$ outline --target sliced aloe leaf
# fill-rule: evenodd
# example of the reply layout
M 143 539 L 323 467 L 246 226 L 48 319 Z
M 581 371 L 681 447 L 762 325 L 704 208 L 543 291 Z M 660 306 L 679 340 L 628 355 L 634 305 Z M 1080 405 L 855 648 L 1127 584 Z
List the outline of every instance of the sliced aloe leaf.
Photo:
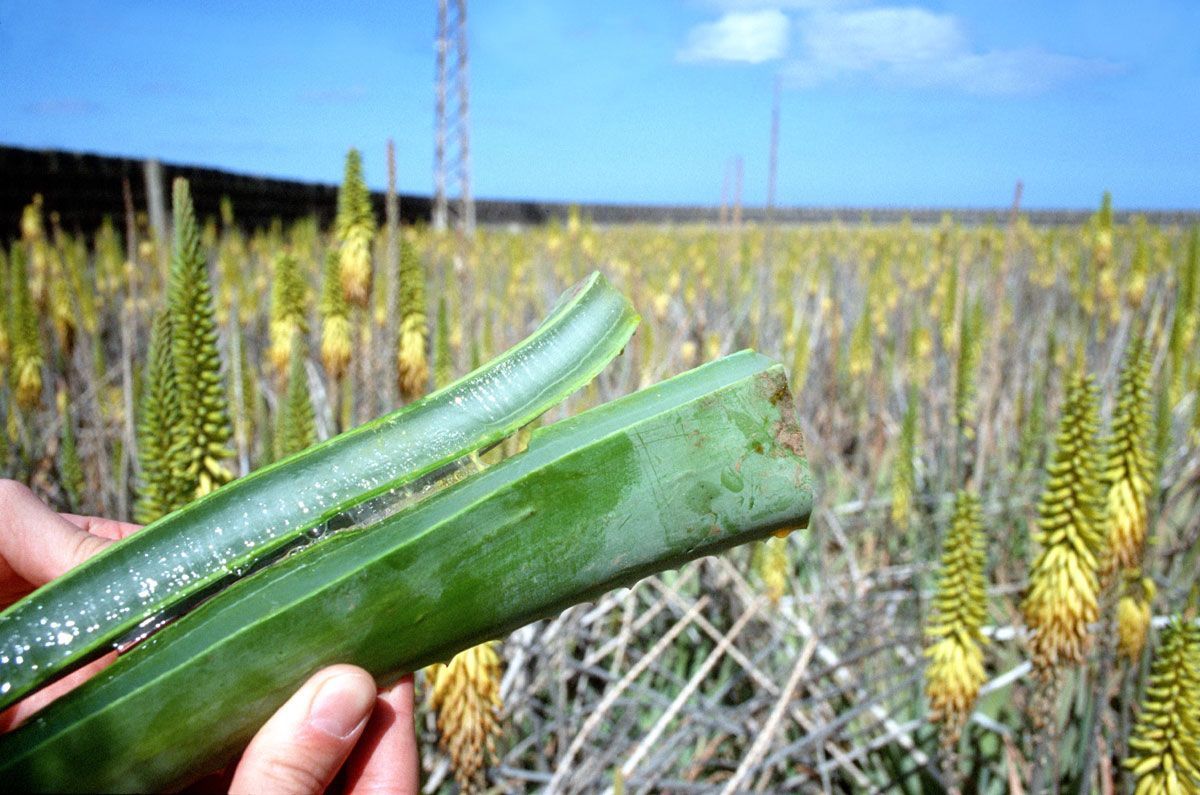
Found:
M 638 578 L 773 532 L 807 524 L 813 494 L 783 369 L 758 355 L 745 351 L 537 432 L 527 451 L 459 482 L 369 528 L 336 535 L 235 584 L 138 646 L 97 677 L 35 715 L 27 725 L 0 739 L 0 777 L 10 786 L 35 789 L 146 790 L 175 787 L 231 761 L 269 715 L 313 672 L 333 662 L 352 662 L 369 669 L 383 686 L 413 670 Z
M 446 467 L 472 452 L 498 442 L 590 381 L 624 346 L 639 320 L 630 303 L 597 273 L 564 295 L 540 327 L 526 340 L 464 378 L 419 401 L 280 462 L 257 471 L 156 522 L 0 613 L 0 709 L 98 654 L 145 635 L 213 593 L 314 538 L 379 517 L 410 502 Z

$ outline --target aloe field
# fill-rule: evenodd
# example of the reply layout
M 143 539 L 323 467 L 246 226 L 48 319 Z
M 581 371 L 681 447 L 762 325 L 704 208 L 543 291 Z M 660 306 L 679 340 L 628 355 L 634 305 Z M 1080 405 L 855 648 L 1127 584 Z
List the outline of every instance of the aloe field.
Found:
M 350 152 L 334 225 L 306 220 L 245 229 L 229 201 L 215 217 L 194 217 L 185 182 L 175 185 L 173 236 L 155 234 L 143 213 L 112 219 L 92 235 L 61 227 L 54 207 L 31 195 L 17 238 L 0 247 L 0 476 L 23 482 L 58 510 L 149 523 L 241 478 L 455 382 L 532 334 L 563 292 L 598 271 L 631 301 L 642 320 L 621 354 L 582 389 L 468 462 L 448 480 L 450 489 L 520 455 L 535 431 L 749 347 L 785 366 L 815 494 L 808 525 L 647 577 L 424 668 L 418 684 L 424 791 L 526 792 L 1195 792 L 1200 785 L 1200 591 L 1200 226 L 1156 225 L 1100 196 L 1084 225 L 1036 225 L 1017 210 L 1002 224 L 877 222 L 856 218 L 821 224 L 597 225 L 579 211 L 540 227 L 480 227 L 470 237 L 376 218 L 356 152 Z M 726 488 L 740 491 L 742 476 L 730 469 Z

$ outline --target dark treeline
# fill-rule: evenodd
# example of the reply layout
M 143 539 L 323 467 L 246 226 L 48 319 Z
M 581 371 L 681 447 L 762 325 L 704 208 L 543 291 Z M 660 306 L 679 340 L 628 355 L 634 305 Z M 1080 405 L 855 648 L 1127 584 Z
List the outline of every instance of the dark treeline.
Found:
M 108 215 L 120 226 L 125 210 L 123 182 L 127 179 L 134 208 L 139 212 L 147 209 L 146 161 L 81 153 L 0 146 L 0 240 L 17 237 L 21 209 L 39 192 L 43 197 L 46 212 L 57 212 L 64 229 L 91 233 Z M 337 185 L 266 178 L 201 167 L 161 163 L 161 180 L 165 187 L 178 175 L 191 182 L 197 213 L 202 217 L 217 216 L 222 196 L 231 199 L 237 221 L 246 228 L 266 227 L 274 218 L 289 220 L 314 215 L 323 226 L 331 222 L 336 210 Z M 1008 217 L 1009 209 L 802 207 L 775 208 L 771 216 L 779 223 L 821 223 L 837 219 L 851 224 L 867 218 L 874 223 L 896 222 L 906 216 L 918 224 L 935 223 L 947 212 L 964 224 L 999 223 Z M 599 224 L 717 222 L 720 210 L 715 206 L 579 204 L 581 212 Z M 536 224 L 565 219 L 573 203 L 487 199 L 475 202 L 479 224 Z M 432 206 L 430 196 L 400 195 L 401 220 L 405 223 L 429 223 Z M 1025 212 L 1033 224 L 1072 224 L 1084 222 L 1094 209 L 1029 211 Z M 1156 224 L 1193 223 L 1200 220 L 1200 211 L 1151 211 L 1140 213 Z M 747 221 L 762 222 L 767 214 L 763 207 L 747 207 L 742 214 Z M 372 194 L 378 217 L 384 217 L 383 193 Z M 1120 221 L 1137 211 L 1117 212 Z

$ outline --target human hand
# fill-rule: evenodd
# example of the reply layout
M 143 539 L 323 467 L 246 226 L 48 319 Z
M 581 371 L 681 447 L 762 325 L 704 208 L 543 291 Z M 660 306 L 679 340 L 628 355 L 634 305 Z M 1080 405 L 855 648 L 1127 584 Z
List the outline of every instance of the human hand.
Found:
M 336 664 L 313 675 L 259 730 L 236 765 L 230 784 L 230 792 L 306 794 L 323 792 L 342 770 L 345 791 L 354 794 L 410 795 L 418 792 L 416 739 L 413 723 L 413 688 L 411 676 L 379 693 L 371 676 L 362 668 Z M 0 479 L 0 609 L 93 556 L 109 544 L 140 529 L 136 524 L 53 512 L 22 484 Z M 14 728 L 30 715 L 92 676 L 115 659 L 115 652 L 94 661 L 0 713 L 0 732 Z
M 11 480 L 0 480 L 0 609 L 5 608 L 41 585 L 59 576 L 103 549 L 107 545 L 140 529 L 138 525 L 111 520 L 56 513 L 39 500 L 25 485 Z

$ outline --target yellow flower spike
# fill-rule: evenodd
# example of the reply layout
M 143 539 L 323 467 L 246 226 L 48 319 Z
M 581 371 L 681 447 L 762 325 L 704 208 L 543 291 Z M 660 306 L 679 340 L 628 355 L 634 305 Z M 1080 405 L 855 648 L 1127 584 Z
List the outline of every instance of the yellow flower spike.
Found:
M 401 394 L 407 400 L 412 400 L 424 394 L 428 390 L 429 370 L 427 347 L 429 333 L 426 312 L 426 273 L 422 258 L 416 250 L 414 240 L 401 240 L 399 283 L 400 319 L 396 349 L 397 379 Z
M 1151 267 L 1147 225 L 1144 218 L 1139 218 L 1137 226 L 1134 251 L 1130 263 L 1129 271 L 1126 279 L 1127 285 L 1126 295 L 1129 302 L 1133 307 L 1140 307 L 1145 296 L 1149 271 Z
M 44 239 L 44 229 L 42 215 L 43 198 L 41 194 L 35 194 L 30 204 L 23 209 L 20 221 L 20 230 L 22 241 L 31 244 Z
M 954 515 L 944 543 L 932 618 L 926 628 L 926 636 L 930 643 L 925 652 L 929 660 L 925 673 L 926 693 L 929 699 L 931 719 L 943 725 L 945 738 L 953 742 L 970 712 L 985 678 L 982 628 L 987 612 L 985 568 L 986 559 L 978 496 L 962 490 L 956 497 Z
M 1153 601 L 1156 595 L 1156 587 L 1150 578 L 1141 576 L 1140 571 L 1134 570 L 1126 573 L 1121 595 L 1117 608 L 1117 654 L 1134 664 L 1140 659 L 1151 624 Z
M 372 280 L 371 247 L 376 225 L 369 193 L 363 178 L 361 156 L 357 149 L 352 149 L 347 153 L 344 180 L 338 195 L 338 204 L 335 228 L 338 241 L 341 270 L 341 282 L 347 301 L 364 308 L 368 305 L 369 296 Z
M 1099 618 L 1099 563 L 1105 552 L 1102 499 L 1098 479 L 1096 430 L 1098 423 L 1095 388 L 1090 377 L 1080 372 L 1072 377 L 1065 401 L 1054 459 L 1049 467 L 1049 478 L 1039 506 L 1039 529 L 1034 536 L 1041 549 L 1032 566 L 1029 589 L 1021 605 L 1026 624 L 1033 633 L 1031 644 L 1034 666 L 1043 670 L 1082 662 L 1091 642 L 1087 626 Z
M 1130 754 L 1123 764 L 1137 778 L 1135 793 L 1154 793 L 1169 792 L 1200 793 L 1200 672 L 1196 667 L 1197 632 L 1195 627 L 1176 618 L 1164 632 L 1153 663 L 1142 709 L 1129 741 Z
M 188 182 L 178 177 L 173 185 L 174 239 L 168 282 L 167 299 L 171 333 L 171 346 L 180 403 L 180 429 L 176 442 L 177 457 L 173 463 L 173 474 L 187 484 L 188 491 L 196 497 L 203 496 L 232 479 L 233 475 L 221 462 L 233 454 L 226 446 L 232 435 L 227 395 L 217 342 L 214 301 L 205 255 L 202 250 Z
M 271 281 L 271 300 L 269 330 L 270 341 L 268 356 L 277 376 L 281 378 L 287 372 L 297 336 L 307 333 L 306 305 L 308 288 L 300 271 L 297 259 L 289 253 L 280 253 L 274 259 L 274 275 Z
M 43 385 L 40 359 L 25 358 L 14 366 L 15 382 L 15 395 L 17 403 L 26 409 L 35 407 L 40 401 Z
M 11 341 L 9 337 L 10 309 L 8 300 L 0 299 L 0 382 L 5 381 L 7 374 L 6 368 L 11 359 Z M 8 296 L 10 292 L 9 283 L 11 274 L 9 264 L 6 260 L 2 246 L 0 246 L 0 294 Z
M 851 334 L 848 367 L 850 375 L 856 378 L 860 378 L 868 373 L 872 368 L 874 353 L 874 348 L 872 344 L 872 327 L 870 321 L 870 305 L 865 305 L 862 313 Z
M 172 466 L 172 458 L 177 452 L 175 448 L 181 421 L 180 399 L 172 355 L 172 332 L 170 314 L 162 311 L 153 322 L 138 419 L 137 439 L 140 468 L 137 503 L 134 508 L 134 519 L 145 525 L 182 506 L 192 499 L 185 482 L 175 476 Z M 114 404 L 123 405 L 119 399 Z
M 652 299 L 652 309 L 654 317 L 660 323 L 664 321 L 668 310 L 671 298 L 671 294 L 667 292 L 657 292 Z
M 352 353 L 352 332 L 348 316 L 348 307 L 341 284 L 340 261 L 336 252 L 331 249 L 327 254 L 323 276 L 321 296 L 318 309 L 322 319 L 320 351 L 323 364 L 329 376 L 336 380 L 341 379 L 347 370 Z
M 758 572 L 763 581 L 766 594 L 773 605 L 777 604 L 787 589 L 790 566 L 787 537 L 789 531 L 784 531 L 781 536 L 778 532 L 763 542 L 759 547 L 758 564 Z
M 902 423 L 893 469 L 891 518 L 894 525 L 901 530 L 909 530 L 913 498 L 916 488 L 915 458 L 916 454 L 919 393 L 914 385 L 909 388 L 908 401 Z
M 1137 568 L 1140 564 L 1144 551 L 1148 520 L 1148 506 L 1154 469 L 1148 449 L 1151 432 L 1149 373 L 1150 362 L 1142 342 L 1134 337 L 1129 346 L 1120 378 L 1111 438 L 1108 445 L 1108 458 L 1104 478 L 1107 484 L 1107 535 L 1109 554 L 1105 562 L 1105 572 L 1110 573 L 1119 568 Z
M 698 351 L 696 341 L 689 339 L 682 342 L 679 349 L 682 362 L 685 367 L 694 367 L 699 364 L 697 355 Z
M 978 298 L 964 305 L 960 321 L 957 352 L 958 358 L 955 370 L 955 392 L 954 396 L 955 422 L 965 438 L 970 439 L 974 438 L 974 402 L 977 390 L 977 371 L 982 352 L 982 340 L 984 329 L 984 308 L 982 299 Z
M 496 739 L 500 732 L 499 712 L 502 706 L 499 692 L 501 663 L 492 642 L 486 642 L 455 655 L 448 663 L 431 665 L 426 670 L 431 706 L 436 713 L 440 748 L 450 756 L 456 780 L 463 792 L 481 791 L 484 778 L 483 774 L 486 763 L 496 759 Z

